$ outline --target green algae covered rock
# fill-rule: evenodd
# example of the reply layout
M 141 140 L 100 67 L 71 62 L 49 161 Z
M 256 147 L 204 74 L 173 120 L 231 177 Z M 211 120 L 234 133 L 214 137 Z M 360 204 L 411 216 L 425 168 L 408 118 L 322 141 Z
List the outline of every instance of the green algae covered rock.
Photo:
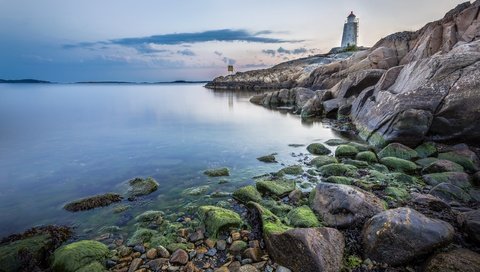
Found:
M 288 192 L 289 193 L 295 189 L 295 182 L 294 180 L 282 179 L 273 180 L 267 179 L 261 179 L 256 182 L 256 187 L 259 192 L 263 194 L 270 195 L 278 197 L 282 197 L 288 195 Z
M 281 218 L 284 218 L 293 208 L 293 207 L 280 201 L 276 201 L 272 199 L 265 199 L 258 203 L 272 212 L 276 215 Z
M 355 157 L 356 160 L 364 161 L 370 163 L 374 163 L 378 162 L 378 160 L 375 153 L 371 151 L 362 151 L 364 152 L 359 152 Z
M 141 196 L 147 195 L 157 190 L 159 185 L 153 178 L 149 177 L 145 179 L 141 178 L 135 178 L 129 181 L 128 183 L 130 187 L 127 193 L 128 199 L 131 200 L 135 199 L 136 197 Z
M 150 210 L 152 211 L 146 211 L 136 217 L 135 216 L 135 221 L 141 223 L 149 223 L 147 224 L 154 223 L 160 225 L 163 221 L 163 217 L 164 213 L 160 211 L 156 211 Z
M 425 158 L 433 156 L 436 156 L 438 151 L 437 150 L 435 143 L 431 142 L 424 142 L 416 148 L 415 149 L 415 150 L 420 158 Z
M 327 155 L 331 153 L 330 149 L 329 149 L 322 144 L 320 143 L 313 143 L 307 146 L 307 150 L 312 154 L 317 155 Z
M 98 195 L 90 197 L 80 199 L 69 203 L 64 206 L 64 209 L 68 211 L 74 212 L 93 209 L 99 207 L 103 207 L 122 200 L 122 198 L 119 194 L 113 193 L 105 193 L 107 194 Z
M 240 227 L 242 221 L 238 213 L 230 210 L 214 206 L 201 206 L 198 213 L 201 220 L 205 226 L 206 230 L 212 238 L 216 238 L 220 231 L 227 229 L 231 227 Z
M 449 183 L 464 189 L 468 189 L 471 187 L 469 175 L 463 172 L 444 172 L 442 173 L 437 173 L 427 174 L 422 176 L 423 180 L 428 184 L 432 186 L 435 186 L 442 183 Z
M 254 216 L 260 217 L 256 219 L 262 223 L 263 234 L 267 236 L 271 234 L 282 233 L 290 229 L 290 227 L 282 223 L 282 221 L 274 214 L 271 211 L 259 204 L 254 202 L 248 202 L 247 207 L 253 212 Z
M 390 169 L 395 171 L 407 173 L 415 172 L 417 169 L 417 165 L 414 163 L 410 161 L 395 157 L 384 157 L 379 161 Z
M 434 162 L 439 160 L 438 158 L 428 157 L 427 158 L 423 158 L 415 161 L 416 164 L 422 167 L 428 166 L 430 164 Z
M 284 168 L 279 171 L 279 173 L 283 174 L 292 175 L 300 175 L 304 173 L 303 168 L 299 165 L 293 165 Z
M 277 162 L 274 154 L 269 154 L 271 155 L 267 155 L 259 157 L 256 159 L 262 162 L 269 163 L 275 163 Z
M 193 187 L 185 189 L 182 193 L 186 195 L 195 196 L 203 195 L 204 194 L 208 191 L 209 187 L 209 185 L 203 185 L 201 186 Z
M 155 230 L 153 230 L 145 228 L 138 228 L 128 240 L 127 244 L 128 243 L 130 245 L 142 244 L 148 242 L 150 242 L 151 239 L 159 233 Z
M 359 153 L 359 151 L 356 147 L 349 145 L 341 145 L 339 146 L 338 146 L 335 152 L 335 156 L 341 158 L 346 158 L 344 157 L 353 158 Z
M 215 177 L 226 176 L 230 176 L 229 169 L 225 167 L 222 168 L 208 169 L 204 171 L 204 174 L 210 177 Z
M 99 242 L 90 240 L 83 240 L 66 245 L 59 248 L 53 253 L 53 263 L 52 265 L 53 271 L 66 272 L 89 271 L 88 269 L 95 269 L 91 271 L 105 271 L 107 269 L 100 270 L 100 266 L 104 263 L 109 253 L 107 246 Z
M 248 185 L 240 188 L 233 192 L 233 196 L 236 200 L 245 204 L 251 201 L 255 202 L 259 202 L 262 200 L 260 192 L 253 186 L 252 185 Z
M 316 157 L 310 161 L 310 165 L 314 166 L 318 168 L 325 165 L 334 163 L 338 163 L 337 159 L 334 157 L 326 155 L 321 155 Z
M 319 168 L 320 173 L 325 177 L 336 176 L 342 176 L 353 177 L 355 176 L 358 168 L 352 165 L 349 165 L 337 163 L 334 163 L 332 164 L 325 165 Z
M 330 146 L 335 146 L 349 144 L 349 141 L 348 141 L 341 139 L 330 139 L 325 142 L 325 144 L 326 144 Z
M 463 172 L 464 168 L 460 165 L 454 162 L 447 160 L 437 160 L 426 166 L 422 169 L 422 174 L 440 173 L 445 172 Z
M 369 166 L 368 162 L 358 160 L 350 159 L 343 159 L 343 161 L 341 161 L 345 164 L 350 165 L 356 166 L 355 167 L 363 169 L 364 168 L 369 168 L 370 164 Z
M 406 189 L 402 187 L 398 187 L 390 186 L 385 189 L 385 191 L 386 195 L 393 199 L 397 201 L 404 201 L 409 199 L 410 197 L 410 195 Z
M 474 173 L 480 170 L 480 164 L 479 159 L 474 152 L 473 152 L 467 148 L 463 148 L 465 149 L 454 150 L 449 152 L 441 153 L 438 156 L 439 159 L 452 161 L 464 167 L 464 168 L 467 172 Z
M 416 151 L 406 146 L 399 143 L 391 143 L 384 148 L 378 153 L 378 157 L 381 158 L 390 157 L 394 157 L 406 160 L 411 160 L 418 157 L 418 155 Z
M 324 181 L 328 183 L 343 184 L 347 185 L 351 185 L 354 183 L 354 179 L 348 177 L 338 176 L 331 176 L 327 178 Z
M 318 227 L 321 225 L 317 218 L 311 209 L 307 206 L 301 206 L 290 211 L 287 215 L 287 217 L 289 221 L 291 226 L 296 227 L 303 228 Z

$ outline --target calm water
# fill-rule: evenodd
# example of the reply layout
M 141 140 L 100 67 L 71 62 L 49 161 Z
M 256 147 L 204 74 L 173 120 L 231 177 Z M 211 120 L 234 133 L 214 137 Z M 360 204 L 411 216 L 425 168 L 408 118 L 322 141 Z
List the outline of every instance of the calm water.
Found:
M 154 177 L 160 184 L 159 190 L 142 200 L 134 203 L 129 213 L 134 214 L 146 209 L 176 210 L 190 203 L 214 202 L 220 199 L 210 199 L 204 196 L 186 197 L 181 192 L 186 188 L 209 184 L 207 193 L 229 191 L 241 185 L 252 182 L 251 177 L 280 169 L 282 164 L 265 164 L 254 159 L 259 156 L 277 152 L 279 161 L 286 165 L 294 164 L 297 159 L 290 154 L 305 152 L 305 147 L 293 148 L 287 144 L 305 144 L 337 137 L 320 123 L 303 124 L 297 116 L 267 109 L 251 104 L 248 100 L 255 93 L 241 92 L 216 92 L 205 89 L 200 85 L 22 85 L 0 84 L 0 236 L 41 224 L 72 224 L 82 228 L 93 228 L 109 224 L 118 224 L 128 219 L 125 214 L 113 214 L 111 207 L 73 214 L 62 210 L 64 203 L 78 198 L 111 191 L 122 192 L 121 184 L 134 177 Z M 201 174 L 206 168 L 228 166 L 232 172 L 227 184 L 218 184 L 219 178 L 209 178 Z

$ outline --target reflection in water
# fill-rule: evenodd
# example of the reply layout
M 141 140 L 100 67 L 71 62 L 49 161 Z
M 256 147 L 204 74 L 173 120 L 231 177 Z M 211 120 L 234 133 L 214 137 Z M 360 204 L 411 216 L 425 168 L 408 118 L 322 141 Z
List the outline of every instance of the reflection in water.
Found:
M 301 123 L 299 117 L 286 112 L 274 111 L 249 103 L 249 97 L 262 92 L 236 91 L 215 91 L 204 89 L 200 84 L 124 85 L 107 84 L 89 85 L 13 85 L 3 84 L 0 88 L 0 236 L 19 231 L 38 224 L 65 223 L 76 224 L 80 229 L 97 228 L 99 224 L 128 222 L 128 217 L 143 209 L 175 209 L 188 206 L 190 202 L 213 201 L 203 196 L 186 198 L 182 192 L 187 188 L 208 184 L 207 194 L 218 191 L 230 191 L 239 186 L 252 182 L 252 177 L 277 170 L 282 166 L 278 164 L 264 164 L 254 159 L 265 154 L 278 153 L 278 160 L 285 164 L 294 164 L 296 159 L 289 155 L 293 152 L 305 152 L 304 148 L 288 147 L 292 143 L 308 144 L 316 139 L 323 141 L 336 136 L 319 122 Z M 106 192 L 122 192 L 122 183 L 136 176 L 146 177 L 151 176 L 160 182 L 160 189 L 142 202 L 133 203 L 129 212 L 123 215 L 114 214 L 111 207 L 75 214 L 65 212 L 62 208 L 65 203 L 78 198 Z M 202 174 L 205 168 L 228 166 L 232 171 L 227 183 L 218 184 L 218 180 L 209 179 Z

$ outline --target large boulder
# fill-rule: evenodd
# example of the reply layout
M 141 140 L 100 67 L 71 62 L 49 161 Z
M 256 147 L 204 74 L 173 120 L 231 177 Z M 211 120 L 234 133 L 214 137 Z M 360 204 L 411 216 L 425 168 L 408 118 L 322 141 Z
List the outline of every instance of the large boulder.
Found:
M 327 226 L 343 228 L 359 223 L 385 210 L 385 203 L 373 194 L 356 187 L 342 184 L 320 183 L 316 187 L 311 193 L 311 201 L 310 206 L 314 212 L 320 215 L 323 221 Z
M 472 199 L 471 197 L 466 191 L 459 187 L 450 183 L 444 182 L 437 185 L 431 189 L 429 193 L 447 202 L 453 202 L 451 201 L 462 202 L 468 202 Z
M 233 211 L 218 207 L 214 206 L 201 206 L 198 213 L 201 220 L 205 226 L 207 233 L 213 238 L 217 237 L 220 231 L 227 230 L 231 227 L 240 227 L 242 221 L 238 213 Z
M 424 272 L 436 272 L 440 271 L 445 272 L 475 272 L 480 271 L 480 254 L 467 249 L 460 248 L 447 252 L 438 254 L 431 258 L 426 265 Z
M 435 186 L 441 183 L 449 183 L 457 186 L 461 188 L 465 188 L 466 189 L 471 187 L 469 175 L 463 172 L 444 172 L 442 173 L 437 173 L 427 174 L 422 176 L 423 180 L 428 184 L 432 186 Z
M 286 179 L 270 179 L 262 178 L 264 179 L 259 179 L 256 183 L 256 187 L 259 192 L 266 195 L 270 195 L 276 197 L 283 197 L 287 195 L 292 191 L 295 189 L 296 184 L 294 180 Z
M 440 173 L 445 172 L 463 172 L 464 168 L 460 165 L 454 162 L 447 160 L 437 160 L 426 166 L 422 169 L 422 174 Z
M 439 159 L 448 160 L 456 163 L 464 167 L 467 172 L 474 173 L 480 170 L 480 161 L 477 155 L 472 151 L 465 145 L 458 145 L 453 147 L 455 148 L 448 152 L 440 153 L 438 156 Z
M 327 90 L 318 90 L 317 92 L 316 90 L 314 97 L 307 101 L 303 107 L 302 106 L 301 115 L 304 118 L 319 116 L 323 115 L 323 102 L 327 100 L 333 99 L 331 91 Z
M 436 249 L 448 244 L 452 241 L 454 233 L 454 228 L 449 224 L 443 221 L 435 219 L 431 219 L 412 209 L 408 208 L 396 208 L 398 209 L 388 210 L 378 214 L 373 217 L 366 222 L 362 234 L 362 238 L 365 255 L 365 257 L 375 261 L 392 265 L 399 265 L 404 264 L 416 258 L 432 252 Z
M 458 220 L 463 229 L 469 236 L 472 240 L 472 242 L 474 242 L 478 244 L 476 245 L 480 245 L 480 209 L 476 209 L 478 210 L 475 210 L 463 213 L 458 216 Z
M 90 240 L 83 240 L 66 245 L 59 248 L 54 252 L 52 265 L 53 271 L 65 272 L 88 271 L 103 271 L 101 270 L 90 270 L 94 267 L 103 267 L 106 259 L 110 252 L 107 246 L 99 242 Z
M 307 146 L 307 151 L 314 155 L 327 155 L 331 153 L 331 150 L 324 146 L 323 144 L 319 143 L 313 143 Z

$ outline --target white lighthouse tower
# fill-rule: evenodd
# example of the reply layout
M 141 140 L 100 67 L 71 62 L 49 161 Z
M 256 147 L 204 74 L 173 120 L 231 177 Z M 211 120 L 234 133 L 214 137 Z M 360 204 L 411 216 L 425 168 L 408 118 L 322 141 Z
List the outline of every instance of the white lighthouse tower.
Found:
M 358 32 L 359 21 L 356 17 L 356 16 L 352 11 L 350 15 L 347 17 L 347 21 L 344 25 L 342 40 L 341 47 L 344 48 L 352 46 L 357 46 Z

